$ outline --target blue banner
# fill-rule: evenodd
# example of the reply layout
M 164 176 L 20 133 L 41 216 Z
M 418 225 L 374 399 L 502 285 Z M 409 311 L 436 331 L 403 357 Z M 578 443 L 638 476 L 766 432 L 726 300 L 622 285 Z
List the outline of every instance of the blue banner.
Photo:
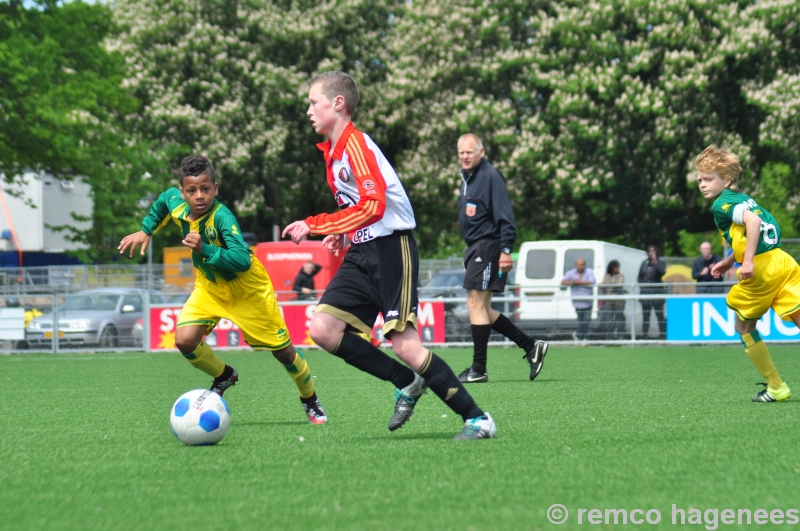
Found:
M 695 297 L 691 298 L 667 298 L 667 339 L 681 341 L 739 341 L 739 336 L 735 329 L 735 313 L 727 307 L 724 297 Z M 770 309 L 757 323 L 757 329 L 764 340 L 800 340 L 800 330 L 790 321 L 785 322 Z

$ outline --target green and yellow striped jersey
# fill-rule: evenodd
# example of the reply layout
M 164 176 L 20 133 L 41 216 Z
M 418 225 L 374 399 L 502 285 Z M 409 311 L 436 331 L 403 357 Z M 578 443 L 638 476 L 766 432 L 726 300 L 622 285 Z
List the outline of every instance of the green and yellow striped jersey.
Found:
M 735 214 L 742 215 L 741 211 L 748 210 L 761 218 L 761 226 L 756 251 L 756 255 L 764 253 L 781 246 L 781 232 L 778 222 L 765 208 L 761 207 L 749 195 L 725 189 L 712 204 L 712 210 L 716 225 L 721 233 L 733 249 L 736 261 L 742 263 L 746 245 L 745 225 L 733 222 Z
M 181 229 L 184 237 L 192 231 L 200 234 L 204 245 L 200 253 L 192 252 L 193 265 L 209 280 L 213 282 L 235 280 L 240 273 L 250 270 L 252 252 L 242 238 L 237 220 L 231 211 L 216 199 L 207 214 L 194 221 L 187 219 L 190 213 L 190 207 L 182 197 L 179 188 L 171 188 L 161 194 L 151 207 L 149 213 L 142 222 L 142 231 L 151 236 L 172 219 Z

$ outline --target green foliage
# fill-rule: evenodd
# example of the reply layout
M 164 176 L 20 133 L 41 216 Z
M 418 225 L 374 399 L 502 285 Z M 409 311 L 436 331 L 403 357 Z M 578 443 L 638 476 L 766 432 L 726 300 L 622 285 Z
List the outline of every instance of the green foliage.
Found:
M 125 83 L 144 104 L 130 122 L 136 134 L 155 142 L 156 149 L 169 148 L 168 165 L 176 169 L 182 157 L 192 153 L 206 153 L 219 171 L 220 199 L 235 211 L 245 231 L 255 232 L 262 241 L 271 238 L 273 224 L 284 225 L 298 218 L 337 208 L 325 180 L 324 159 L 314 143 L 324 140 L 313 132 L 307 118 L 307 80 L 320 70 L 343 69 L 353 74 L 369 93 L 369 86 L 383 76 L 380 41 L 388 30 L 389 14 L 384 5 L 367 1 L 270 3 L 243 1 L 213 2 L 201 0 L 152 2 L 137 0 L 121 0 L 115 4 L 114 14 L 123 31 L 109 46 L 125 55 L 129 76 Z M 172 179 L 156 180 L 163 188 L 172 185 Z
M 747 2 L 675 0 L 535 0 L 393 2 L 360 0 L 277 2 L 189 0 L 118 0 L 114 5 L 46 2 L 27 10 L 18 2 L 0 2 L 0 168 L 9 180 L 23 167 L 44 168 L 61 175 L 86 175 L 93 184 L 96 208 L 93 230 L 73 233 L 74 238 L 91 244 L 90 257 L 110 260 L 118 236 L 137 227 L 145 206 L 140 201 L 175 183 L 174 170 L 184 155 L 201 152 L 212 158 L 220 174 L 220 199 L 235 211 L 244 229 L 270 240 L 273 226 L 336 208 L 326 183 L 322 158 L 306 116 L 307 78 L 323 70 L 342 69 L 354 75 L 361 88 L 361 103 L 353 120 L 373 137 L 403 178 L 417 215 L 417 237 L 423 256 L 458 255 L 463 247 L 455 211 L 459 178 L 455 143 L 461 133 L 476 132 L 485 142 L 487 157 L 507 178 L 518 227 L 518 241 L 555 238 L 600 239 L 637 247 L 652 241 L 678 253 L 714 231 L 713 218 L 692 180 L 694 156 L 712 142 L 737 152 L 745 168 L 744 191 L 785 190 L 786 205 L 776 205 L 786 236 L 800 230 L 792 192 L 800 181 L 800 4 L 790 0 Z
M 791 168 L 787 164 L 779 163 L 768 163 L 763 169 L 756 199 L 757 203 L 767 209 L 775 218 L 781 228 L 782 239 L 799 237 L 800 233 L 800 212 L 798 208 L 800 197 L 794 190 L 794 184 L 797 180 L 792 178 Z
M 88 249 L 78 252 L 82 259 L 89 261 L 107 261 L 114 258 L 118 235 L 136 225 L 135 219 L 142 210 L 136 206 L 151 187 L 140 179 L 154 158 L 143 146 L 148 145 L 126 131 L 124 116 L 137 110 L 138 102 L 122 86 L 126 70 L 120 54 L 106 50 L 104 41 L 114 30 L 111 9 L 103 4 L 41 2 L 38 6 L 27 8 L 16 2 L 1 2 L 0 7 L 0 116 L 0 169 L 11 184 L 25 168 L 47 172 L 67 179 L 81 175 L 91 184 L 94 207 L 92 228 L 84 231 L 76 230 L 69 223 L 54 228 L 68 232 L 68 239 L 86 244 Z
M 700 256 L 700 245 L 704 242 L 710 242 L 712 249 L 712 253 L 720 256 L 724 256 L 724 247 L 723 240 L 717 229 L 709 232 L 695 233 L 685 230 L 681 230 L 678 235 L 677 242 L 677 246 L 664 249 L 665 256 L 673 256 L 696 257 Z

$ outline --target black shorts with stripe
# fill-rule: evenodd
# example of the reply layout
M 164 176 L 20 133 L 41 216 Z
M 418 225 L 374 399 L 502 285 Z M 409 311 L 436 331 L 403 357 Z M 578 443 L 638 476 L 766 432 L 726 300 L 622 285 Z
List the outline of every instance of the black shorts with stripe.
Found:
M 501 250 L 501 244 L 499 240 L 485 239 L 474 243 L 467 248 L 464 255 L 465 275 L 463 288 L 485 291 L 503 292 L 506 284 L 507 275 L 500 276 L 499 261 Z
M 350 246 L 340 268 L 325 290 L 316 311 L 330 314 L 347 323 L 348 329 L 370 334 L 379 312 L 383 314 L 384 321 L 383 332 L 384 336 L 390 337 L 392 331 L 403 331 L 409 324 L 416 329 L 417 322 L 419 258 L 416 243 L 410 230 L 405 230 L 361 244 Z

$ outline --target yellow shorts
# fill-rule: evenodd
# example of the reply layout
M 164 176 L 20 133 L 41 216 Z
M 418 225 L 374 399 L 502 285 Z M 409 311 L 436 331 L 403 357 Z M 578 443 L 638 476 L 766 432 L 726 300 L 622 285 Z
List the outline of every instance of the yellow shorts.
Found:
M 239 326 L 243 333 L 245 341 L 253 348 L 275 351 L 289 346 L 291 342 L 287 327 L 277 304 L 272 283 L 262 264 L 255 257 L 251 257 L 251 268 L 236 279 L 231 281 L 212 282 L 198 272 L 195 288 L 180 314 L 177 327 L 193 325 L 206 325 L 209 333 L 222 318 L 229 319 Z
M 754 275 L 750 279 L 740 280 L 738 284 L 732 287 L 726 299 L 727 305 L 736 312 L 739 317 L 744 320 L 757 320 L 766 313 L 770 307 L 785 321 L 791 320 L 790 315 L 800 309 L 800 267 L 794 259 L 779 248 L 762 254 L 756 255 L 754 259 Z

